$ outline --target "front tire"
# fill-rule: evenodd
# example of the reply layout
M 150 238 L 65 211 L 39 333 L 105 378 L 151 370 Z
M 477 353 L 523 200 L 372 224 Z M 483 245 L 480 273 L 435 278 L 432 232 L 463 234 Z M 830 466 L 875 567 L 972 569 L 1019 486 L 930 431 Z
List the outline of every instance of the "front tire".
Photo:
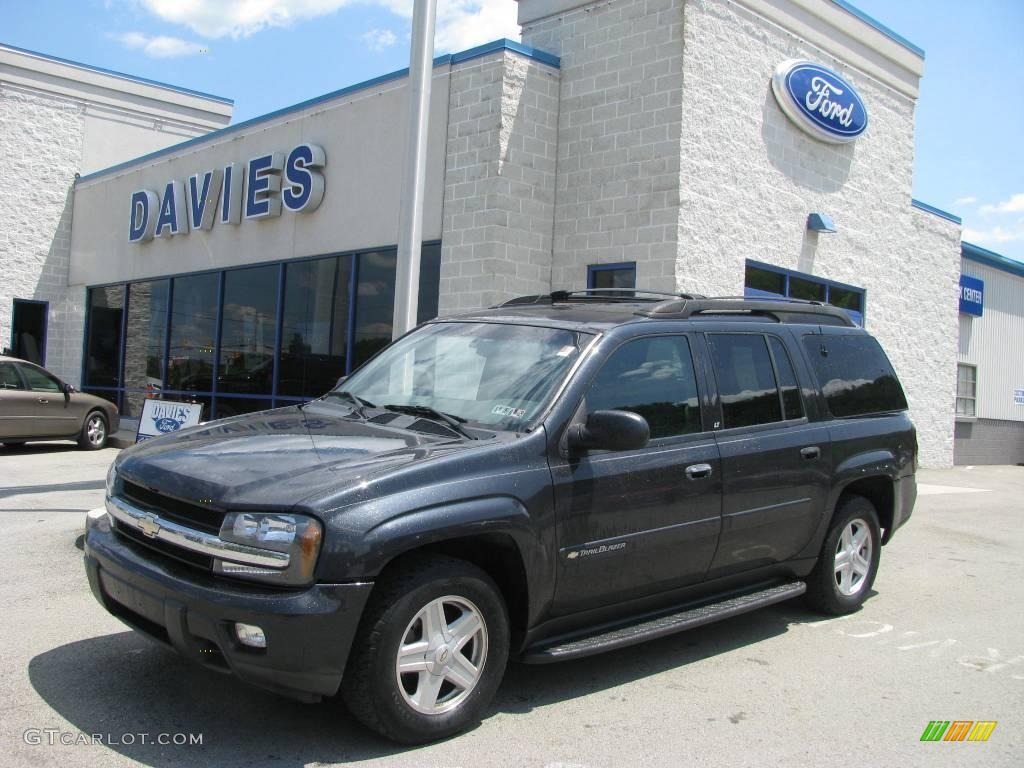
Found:
M 818 561 L 807 582 L 807 599 L 812 608 L 831 615 L 844 615 L 858 610 L 866 599 L 874 581 L 880 561 L 881 539 L 877 513 L 873 505 L 865 497 L 850 495 L 841 500 L 822 546 Z
M 406 744 L 421 744 L 452 736 L 476 723 L 493 697 L 503 677 L 509 650 L 509 624 L 505 604 L 497 587 L 486 573 L 468 562 L 441 556 L 415 556 L 387 575 L 376 586 L 356 636 L 342 685 L 342 695 L 351 713 L 365 725 L 388 738 Z
M 88 413 L 79 436 L 78 443 L 79 447 L 84 450 L 99 450 L 105 447 L 108 439 L 108 427 L 106 418 L 98 409 Z

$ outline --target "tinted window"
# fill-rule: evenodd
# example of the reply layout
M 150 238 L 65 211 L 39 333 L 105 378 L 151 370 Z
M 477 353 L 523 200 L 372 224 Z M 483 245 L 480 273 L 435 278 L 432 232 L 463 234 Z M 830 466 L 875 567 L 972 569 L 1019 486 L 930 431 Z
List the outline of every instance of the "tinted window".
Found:
M 121 349 L 122 318 L 124 303 L 124 286 L 119 286 L 89 289 L 89 336 L 87 346 L 86 381 L 90 386 L 116 387 L 120 385 L 119 376 L 119 360 Z
M 204 274 L 174 279 L 167 381 L 169 390 L 210 391 L 212 387 L 212 374 L 218 300 L 218 274 Z
M 681 335 L 638 339 L 627 343 L 614 352 L 593 381 L 587 394 L 586 406 L 588 414 L 598 410 L 624 410 L 639 414 L 647 420 L 652 438 L 664 437 L 697 432 L 702 430 L 695 375 L 688 340 Z
M 20 365 L 19 368 L 29 388 L 34 391 L 47 392 L 61 392 L 60 384 L 48 374 L 41 370 L 27 365 Z
M 12 363 L 0 363 L 0 390 L 20 390 L 24 388 L 20 379 Z
M 722 405 L 724 428 L 742 427 L 782 421 L 781 405 L 765 338 L 761 335 L 743 334 L 710 334 L 708 339 L 712 354 Z
M 803 414 L 802 402 L 799 387 L 791 361 L 783 343 L 778 337 L 770 336 L 769 341 L 778 379 L 779 386 L 782 396 L 785 419 L 797 419 L 802 418 Z
M 906 399 L 890 363 L 876 340 L 869 336 L 828 336 L 808 335 L 802 340 L 824 394 L 830 411 L 836 417 L 860 415 L 907 409 Z
M 755 267 L 748 264 L 745 269 L 745 287 L 759 291 L 779 295 L 785 295 L 785 277 L 783 274 Z
M 125 387 L 136 392 L 127 392 L 125 396 L 125 416 L 140 416 L 146 396 L 162 390 L 165 359 L 165 340 L 169 283 L 166 279 L 158 281 L 134 283 L 129 286 L 128 312 L 126 327 L 124 373 Z
M 278 390 L 279 394 L 319 397 L 332 388 L 340 377 L 346 374 L 349 319 L 349 290 L 353 256 L 345 256 L 297 263 L 287 265 L 282 335 L 281 361 Z
M 221 340 L 217 384 L 218 392 L 229 392 L 249 394 L 269 394 L 272 390 L 277 319 L 277 302 L 279 267 L 267 266 L 256 268 L 227 271 L 224 277 L 224 299 L 221 323 Z

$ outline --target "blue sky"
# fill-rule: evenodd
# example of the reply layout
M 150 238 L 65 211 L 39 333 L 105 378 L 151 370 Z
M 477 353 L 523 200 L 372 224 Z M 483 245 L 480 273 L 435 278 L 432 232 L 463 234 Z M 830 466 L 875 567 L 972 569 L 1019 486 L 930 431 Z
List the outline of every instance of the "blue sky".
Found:
M 0 42 L 227 97 L 235 100 L 234 121 L 240 121 L 406 66 L 412 0 L 15 0 L 4 3 Z M 917 111 L 913 195 L 922 201 L 964 217 L 964 239 L 1024 261 L 1024 97 L 1024 0 L 853 0 L 854 5 L 926 51 L 925 70 Z M 456 51 L 503 37 L 517 38 L 514 0 L 439 0 L 436 52 Z

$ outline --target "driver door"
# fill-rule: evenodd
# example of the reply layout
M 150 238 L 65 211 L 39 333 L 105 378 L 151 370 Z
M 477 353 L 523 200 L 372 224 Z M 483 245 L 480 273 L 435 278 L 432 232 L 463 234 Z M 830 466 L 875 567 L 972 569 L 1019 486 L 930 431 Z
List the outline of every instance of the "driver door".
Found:
M 578 415 L 612 409 L 636 412 L 648 421 L 652 438 L 645 448 L 626 451 L 590 450 L 573 456 L 551 458 L 559 548 L 554 613 L 566 614 L 696 583 L 703 579 L 714 556 L 721 527 L 722 492 L 719 451 L 712 432 L 702 419 L 700 393 L 688 334 L 641 337 L 624 342 L 611 354 L 589 385 Z

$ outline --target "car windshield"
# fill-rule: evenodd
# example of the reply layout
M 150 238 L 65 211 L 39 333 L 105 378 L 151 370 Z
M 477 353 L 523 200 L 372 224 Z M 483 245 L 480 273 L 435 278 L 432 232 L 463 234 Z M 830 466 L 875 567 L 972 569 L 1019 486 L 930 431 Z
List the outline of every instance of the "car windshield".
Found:
M 500 429 L 521 430 L 540 413 L 592 337 L 580 332 L 524 325 L 460 322 L 443 322 L 425 326 L 389 347 L 351 376 L 334 391 L 354 395 L 365 403 L 380 407 L 390 406 L 428 408 L 455 418 Z

